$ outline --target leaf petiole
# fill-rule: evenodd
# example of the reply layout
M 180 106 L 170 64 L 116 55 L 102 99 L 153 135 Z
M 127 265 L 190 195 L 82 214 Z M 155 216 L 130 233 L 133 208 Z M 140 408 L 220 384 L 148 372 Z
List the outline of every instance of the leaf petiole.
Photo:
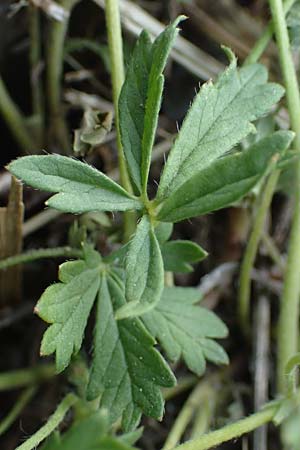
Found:
M 72 393 L 68 393 L 58 406 L 55 412 L 50 417 L 45 425 L 41 427 L 38 431 L 22 444 L 14 450 L 31 450 L 35 448 L 53 432 L 62 421 L 69 410 L 79 400 L 77 396 Z
M 2 260 L 0 260 L 0 270 L 6 269 L 13 266 L 25 263 L 32 262 L 32 261 L 47 258 L 57 258 L 61 257 L 70 258 L 82 258 L 83 254 L 82 250 L 65 246 L 64 247 L 60 247 L 45 249 L 39 249 L 30 251 L 17 255 L 12 256 Z

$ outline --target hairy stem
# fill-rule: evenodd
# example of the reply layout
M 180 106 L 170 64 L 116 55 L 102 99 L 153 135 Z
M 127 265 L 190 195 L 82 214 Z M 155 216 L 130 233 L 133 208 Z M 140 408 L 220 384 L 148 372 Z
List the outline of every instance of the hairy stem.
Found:
M 211 388 L 209 382 L 202 382 L 197 385 L 188 398 L 175 421 L 173 426 L 169 433 L 166 441 L 162 450 L 171 450 L 180 440 L 192 418 L 195 412 L 199 408 L 199 404 L 203 403 L 207 396 Z
M 122 185 L 128 192 L 132 193 L 132 187 L 128 173 L 122 145 L 121 140 L 119 122 L 119 111 L 118 104 L 120 92 L 125 78 L 124 71 L 123 53 L 121 27 L 119 5 L 119 0 L 105 0 L 105 10 L 108 40 L 111 65 L 112 80 L 113 98 L 115 114 L 115 120 L 117 132 L 117 139 L 120 179 Z M 134 214 L 126 212 L 124 215 L 124 226 L 125 224 L 124 237 L 125 241 L 127 241 L 133 233 L 135 229 L 136 223 Z
M 0 112 L 6 122 L 12 133 L 15 139 L 18 143 L 22 149 L 23 153 L 27 154 L 31 152 L 36 149 L 36 145 L 34 141 L 28 131 L 26 127 L 25 120 L 21 112 L 18 107 L 14 102 L 8 92 L 3 80 L 0 75 Z
M 69 22 L 69 17 L 74 6 L 80 0 L 61 0 L 60 3 L 63 8 L 67 11 L 68 15 L 63 21 L 50 20 L 49 25 L 49 30 L 47 52 L 47 95 L 51 124 L 51 128 L 57 141 L 58 145 L 60 145 L 65 153 L 70 152 L 71 148 L 68 130 L 62 109 L 62 101 L 61 103 L 62 90 L 61 85 L 62 81 L 64 54 L 64 45 Z
M 278 388 L 279 392 L 284 392 L 286 388 L 285 383 L 285 367 L 290 358 L 298 351 L 299 327 L 299 307 L 300 285 L 299 266 L 300 268 L 300 164 L 298 160 L 295 164 L 296 180 L 294 213 L 289 243 L 287 262 L 285 274 L 279 321 L 278 336 L 278 355 L 277 376 Z M 283 6 L 282 0 L 269 0 L 273 19 L 274 27 L 279 53 L 279 58 L 285 86 L 287 102 L 290 117 L 291 127 L 296 134 L 295 141 L 295 147 L 296 151 L 300 152 L 300 98 L 299 87 L 295 68 L 293 62 Z
M 14 450 L 31 450 L 35 448 L 53 432 L 62 421 L 69 410 L 78 400 L 78 397 L 71 393 L 64 398 L 58 406 L 56 410 L 49 418 L 46 424 L 42 427 L 26 441 Z
M 272 21 L 271 20 L 264 32 L 256 43 L 251 51 L 247 57 L 244 61 L 244 65 L 251 64 L 252 64 L 258 61 L 266 49 L 273 35 L 274 31 L 274 29 Z M 287 14 L 293 5 L 296 1 L 297 0 L 286 0 L 284 3 L 284 13 Z
M 0 436 L 5 433 L 16 420 L 19 416 L 23 410 L 31 400 L 35 394 L 37 390 L 36 386 L 31 387 L 27 388 L 19 397 L 12 408 L 7 415 L 0 423 Z
M 205 434 L 210 428 L 216 413 L 216 407 L 220 400 L 219 397 L 217 400 L 217 391 L 212 389 L 207 392 L 205 397 L 203 399 L 202 404 L 198 404 L 198 407 L 196 412 L 195 417 L 191 431 L 191 440 L 196 439 Z
M 223 443 L 239 437 L 244 434 L 249 432 L 271 421 L 278 410 L 278 405 L 269 406 L 269 407 L 246 418 L 240 420 L 232 424 L 230 424 L 218 430 L 208 433 L 197 439 L 189 441 L 176 447 L 176 450 L 207 450 Z
M 250 301 L 251 289 L 251 274 L 258 248 L 259 243 L 262 237 L 268 212 L 277 183 L 280 172 L 277 169 L 270 174 L 261 196 L 257 210 L 255 213 L 255 217 L 251 233 L 244 254 L 241 266 L 239 280 L 238 303 L 238 312 L 242 328 L 245 332 L 249 332 L 250 327 L 249 320 Z
M 25 386 L 34 385 L 41 382 L 46 381 L 52 378 L 56 375 L 55 365 L 51 364 L 46 365 L 42 365 L 27 369 L 23 369 L 19 370 L 0 373 L 0 391 L 4 391 L 13 389 L 17 389 Z
M 61 247 L 54 248 L 33 250 L 28 252 L 17 255 L 12 256 L 0 261 L 0 269 L 6 269 L 6 268 L 20 264 L 29 262 L 40 259 L 47 258 L 65 257 L 70 258 L 78 258 L 82 257 L 83 253 L 80 249 L 73 248 L 67 246 Z

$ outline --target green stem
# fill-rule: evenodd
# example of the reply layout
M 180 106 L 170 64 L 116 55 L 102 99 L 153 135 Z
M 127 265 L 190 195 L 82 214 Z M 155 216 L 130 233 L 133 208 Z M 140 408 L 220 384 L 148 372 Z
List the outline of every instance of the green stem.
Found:
M 238 303 L 238 310 L 240 322 L 242 327 L 245 332 L 249 332 L 250 327 L 249 320 L 250 301 L 251 289 L 251 273 L 255 260 L 259 243 L 263 236 L 266 218 L 272 199 L 280 173 L 279 171 L 276 171 L 271 174 L 265 187 L 265 191 L 262 195 L 261 202 L 258 208 L 253 227 L 244 255 L 241 267 L 239 282 Z M 256 63 L 263 53 L 272 37 L 274 30 L 273 22 L 270 21 L 269 25 L 244 62 L 244 65 Z M 286 14 L 297 0 L 286 0 L 284 4 L 284 14 Z
M 281 270 L 283 273 L 285 270 L 285 262 L 281 254 L 276 245 L 271 237 L 267 232 L 263 232 L 262 237 L 262 241 L 264 244 L 267 250 L 268 254 L 273 261 Z
M 279 320 L 278 337 L 278 355 L 277 378 L 279 392 L 284 392 L 286 388 L 285 383 L 285 367 L 290 358 L 297 352 L 298 348 L 299 326 L 299 312 L 300 278 L 299 274 L 300 260 L 300 165 L 298 160 L 295 164 L 296 174 L 295 204 L 290 237 L 285 275 Z M 273 19 L 275 33 L 279 52 L 280 63 L 286 90 L 287 103 L 290 117 L 291 127 L 296 134 L 295 139 L 295 149 L 300 152 L 300 98 L 299 87 L 296 72 L 293 61 L 283 7 L 282 0 L 269 0 Z
M 20 146 L 23 152 L 27 154 L 32 152 L 36 148 L 36 144 L 30 135 L 26 127 L 25 122 L 23 115 L 17 106 L 14 102 L 9 94 L 2 78 L 0 76 L 0 112 L 5 120 L 13 135 L 16 140 Z
M 32 368 L 6 372 L 0 374 L 0 392 L 13 389 L 17 389 L 24 386 L 33 385 L 46 381 L 54 377 L 56 374 L 55 366 L 53 364 L 44 365 L 38 366 Z
M 190 422 L 194 416 L 195 412 L 207 397 L 211 387 L 209 382 L 205 382 L 201 381 L 195 388 L 190 395 L 187 400 L 175 421 L 173 426 L 168 435 L 168 437 L 162 450 L 169 450 L 173 449 L 175 445 L 179 442 L 187 427 Z
M 62 21 L 50 20 L 49 25 L 49 31 L 47 51 L 47 94 L 49 110 L 51 122 L 51 128 L 59 144 L 64 152 L 66 153 L 70 152 L 71 148 L 68 130 L 62 109 L 62 104 L 61 100 L 62 94 L 62 80 L 64 56 L 64 45 L 69 23 L 69 17 L 67 17 Z M 63 8 L 67 11 L 69 16 L 70 16 L 72 9 L 79 0 L 61 0 L 60 3 Z
M 202 402 L 202 404 L 198 405 L 198 410 L 196 413 L 193 425 L 191 432 L 191 440 L 198 438 L 206 433 L 209 429 L 213 420 L 216 410 L 217 399 L 216 396 L 216 391 L 210 390 L 206 395 Z M 218 400 L 219 402 L 219 397 Z
M 29 56 L 31 71 L 32 105 L 33 113 L 37 121 L 38 138 L 40 143 L 43 143 L 44 127 L 44 115 L 43 94 L 43 90 L 39 68 L 42 59 L 41 54 L 41 43 L 40 20 L 40 10 L 36 6 L 32 5 L 29 8 L 29 25 L 30 47 L 30 51 Z
M 62 421 L 69 410 L 78 400 L 78 397 L 71 393 L 66 396 L 58 406 L 55 412 L 49 418 L 46 424 L 38 430 L 38 431 L 22 444 L 14 450 L 31 450 L 35 448 L 53 432 Z
M 258 208 L 255 212 L 255 218 L 253 226 L 247 246 L 245 250 L 241 266 L 239 281 L 238 302 L 238 313 L 242 328 L 245 332 L 249 332 L 250 327 L 249 320 L 250 301 L 251 289 L 251 274 L 260 241 L 263 233 L 267 215 L 277 183 L 280 171 L 274 170 L 270 175 L 267 181 L 259 202 Z
M 0 261 L 0 269 L 5 269 L 9 267 L 24 263 L 30 262 L 36 260 L 46 258 L 54 258 L 58 257 L 75 258 L 81 258 L 83 254 L 82 250 L 74 248 L 69 247 L 60 247 L 47 249 L 43 249 L 33 250 L 25 253 L 12 256 Z
M 125 78 L 124 69 L 122 39 L 120 15 L 119 4 L 119 0 L 105 0 L 105 10 L 109 49 L 111 65 L 112 82 L 113 98 L 115 114 L 115 120 L 117 132 L 117 141 L 119 165 L 120 177 L 121 184 L 128 192 L 132 193 L 132 187 L 127 168 L 122 145 L 121 140 L 119 122 L 119 109 L 118 104 L 120 92 Z M 136 223 L 135 216 L 131 213 L 124 213 L 125 236 L 124 238 L 126 242 L 135 230 Z
M 264 52 L 268 45 L 273 35 L 274 31 L 274 29 L 272 21 L 271 20 L 264 32 L 260 38 L 256 43 L 251 51 L 247 57 L 244 61 L 244 65 L 252 64 L 258 61 Z M 284 13 L 287 14 L 293 5 L 296 1 L 297 0 L 286 0 L 284 3 Z
M 230 424 L 218 430 L 208 433 L 197 439 L 185 443 L 176 447 L 176 450 L 207 450 L 223 443 L 239 437 L 244 434 L 254 430 L 259 427 L 271 421 L 278 410 L 278 404 L 274 405 L 271 405 L 267 408 L 248 417 L 240 420 L 232 424 Z
M 34 387 L 29 387 L 21 394 L 12 408 L 5 418 L 0 422 L 0 436 L 6 432 L 15 421 L 21 413 L 22 411 L 31 400 L 35 394 L 38 388 Z

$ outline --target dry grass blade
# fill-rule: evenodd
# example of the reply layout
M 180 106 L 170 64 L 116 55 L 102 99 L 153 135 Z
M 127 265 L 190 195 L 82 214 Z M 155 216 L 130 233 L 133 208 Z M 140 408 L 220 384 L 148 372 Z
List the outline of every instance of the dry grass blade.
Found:
M 255 363 L 254 386 L 254 405 L 255 411 L 258 411 L 268 400 L 269 361 L 270 341 L 270 305 L 268 299 L 262 295 L 258 300 L 256 312 L 256 329 L 254 341 L 255 349 Z M 264 426 L 259 428 L 254 433 L 254 450 L 267 450 L 267 425 Z
M 188 15 L 192 22 L 194 22 L 201 32 L 206 34 L 212 39 L 220 44 L 225 45 L 231 48 L 235 53 L 239 57 L 245 58 L 249 53 L 251 49 L 247 43 L 243 41 L 232 33 L 227 30 L 214 18 L 200 8 L 191 3 L 184 6 L 184 10 Z
M 0 208 L 0 259 L 3 259 L 21 252 L 22 246 L 22 230 L 24 206 L 22 200 L 22 192 L 23 194 L 22 184 L 13 177 L 12 179 L 8 203 L 7 207 Z M 15 301 L 19 299 L 21 295 L 21 266 L 17 267 L 14 267 L 0 273 L 0 307 L 10 301 Z

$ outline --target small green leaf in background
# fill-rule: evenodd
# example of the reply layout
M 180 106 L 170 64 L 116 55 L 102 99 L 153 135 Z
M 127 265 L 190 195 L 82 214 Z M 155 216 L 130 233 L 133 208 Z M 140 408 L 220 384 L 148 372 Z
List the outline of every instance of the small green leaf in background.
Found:
M 124 442 L 122 440 L 112 436 L 107 436 L 102 439 L 100 443 L 99 447 L 94 448 L 91 450 L 134 450 L 136 449 L 130 446 L 129 446 Z
M 56 431 L 52 433 L 41 448 L 41 450 L 58 450 L 61 443 L 61 437 L 58 431 Z
M 71 428 L 60 436 L 56 434 L 55 438 L 50 438 L 42 448 L 41 450 L 133 450 L 133 447 L 126 443 L 119 437 L 109 435 L 109 429 L 108 416 L 106 412 L 101 410 L 94 413 L 71 426 Z
M 291 149 L 286 152 L 277 164 L 276 167 L 277 169 L 282 170 L 289 169 L 296 166 L 293 165 L 299 160 L 300 156 L 298 153 Z M 277 188 L 278 190 L 278 185 Z
M 282 432 L 281 436 L 286 450 L 298 450 L 300 447 L 300 406 L 298 405 L 293 408 L 289 413 L 288 416 L 284 422 L 284 426 L 282 428 Z
M 90 152 L 97 146 L 101 144 L 104 140 L 106 136 L 111 130 L 113 117 L 112 112 L 107 112 L 103 113 L 97 110 L 93 110 L 89 108 L 84 112 L 81 127 L 74 131 L 74 138 L 73 149 L 75 154 L 81 156 L 86 156 Z
M 242 152 L 220 158 L 205 169 L 201 170 L 192 177 L 171 194 L 162 204 L 161 209 L 158 214 L 158 219 L 167 222 L 175 222 L 207 213 L 219 209 L 226 207 L 243 197 L 259 180 L 263 176 L 271 162 L 272 155 L 280 155 L 289 147 L 294 135 L 291 131 L 279 131 L 268 137 L 263 139 L 248 149 Z
M 125 443 L 128 445 L 133 445 L 142 437 L 144 429 L 145 428 L 141 427 L 135 430 L 124 434 L 120 436 L 120 439 Z
M 250 133 L 256 131 L 252 122 L 270 111 L 271 107 L 279 101 L 285 91 L 280 85 L 267 82 L 267 71 L 265 67 L 259 64 L 249 65 L 237 70 L 235 57 L 231 56 L 232 60 L 230 65 L 226 71 L 222 73 L 214 85 L 210 81 L 203 85 L 195 99 L 184 121 L 164 168 L 158 191 L 158 199 L 167 198 L 169 194 L 177 189 L 193 176 L 197 172 L 204 169 L 215 160 L 226 153 Z
M 149 334 L 140 320 L 136 318 L 117 321 L 114 316 L 115 311 L 125 304 L 125 292 L 123 283 L 116 275 L 110 276 L 103 274 L 99 291 L 96 322 L 96 328 L 94 342 L 94 353 L 87 395 L 89 400 L 96 398 L 101 395 L 100 405 L 109 411 L 110 419 L 112 423 L 122 416 L 122 427 L 124 431 L 129 431 L 135 428 L 139 422 L 142 413 L 159 420 L 163 417 L 164 403 L 160 390 L 160 386 L 173 386 L 175 382 L 174 376 L 161 356 L 153 347 L 155 343 L 154 338 Z
M 245 150 L 256 143 L 264 138 L 269 136 L 276 131 L 276 126 L 275 115 L 271 114 L 260 118 L 254 123 L 256 130 L 257 131 L 246 136 L 240 144 L 241 149 Z
M 173 223 L 161 222 L 156 226 L 155 230 L 155 234 L 160 245 L 164 244 L 165 242 L 169 240 L 173 231 Z
M 228 364 L 228 358 L 222 347 L 213 340 L 226 337 L 228 332 L 225 325 L 213 312 L 194 304 L 202 297 L 198 289 L 188 288 L 170 287 L 172 288 L 165 288 L 161 300 L 153 310 L 142 316 L 142 320 L 149 331 L 160 343 L 168 358 L 172 361 L 177 361 L 182 357 L 189 369 L 198 375 L 203 374 L 206 366 L 205 359 L 211 361 L 217 364 Z
M 281 425 L 284 422 L 295 413 L 295 409 L 299 406 L 298 403 L 297 398 L 294 396 L 288 396 L 284 399 L 281 399 L 281 401 L 278 399 L 273 400 L 270 404 L 270 406 L 273 404 L 278 404 L 278 408 L 275 415 L 274 415 L 272 419 L 273 423 L 277 426 Z M 265 406 L 268 407 L 268 405 Z M 295 450 L 297 449 L 292 449 Z
M 42 450 L 93 450 L 100 449 L 99 443 L 108 431 L 108 421 L 107 414 L 104 414 L 103 411 L 97 411 L 90 416 L 73 425 L 69 430 L 60 436 L 56 443 L 46 443 Z
M 168 55 L 177 33 L 176 27 L 183 17 L 179 17 L 176 21 L 166 28 L 157 38 L 152 45 L 148 32 L 143 31 L 140 36 L 135 46 L 127 72 L 125 81 L 120 96 L 119 104 L 120 130 L 124 152 L 132 179 L 140 192 L 146 187 L 147 183 L 152 148 L 154 141 L 161 101 L 164 79 L 162 73 L 165 67 Z
M 100 256 L 97 252 L 90 250 L 85 260 L 67 262 L 61 265 L 59 271 L 59 277 L 60 283 L 54 284 L 47 288 L 36 305 L 35 312 L 45 321 L 51 324 L 44 334 L 41 346 L 41 355 L 49 355 L 56 352 L 56 363 L 57 371 L 60 372 L 66 368 L 70 362 L 72 356 L 78 352 L 81 346 L 85 329 L 89 315 L 98 291 L 100 282 L 99 267 L 101 260 Z
M 65 212 L 78 213 L 93 211 L 121 211 L 135 209 L 140 209 L 142 206 L 138 199 L 131 196 L 124 189 L 101 172 L 90 166 L 77 160 L 71 158 L 58 155 L 44 155 L 42 156 L 34 155 L 30 156 L 21 157 L 9 164 L 8 169 L 15 176 L 31 186 L 45 191 L 58 193 L 47 201 L 47 205 Z
M 140 315 L 152 308 L 160 299 L 163 290 L 164 282 L 164 272 L 163 261 L 159 244 L 151 225 L 149 217 L 144 215 L 137 227 L 136 233 L 130 243 L 128 253 L 126 259 L 126 298 L 127 302 L 121 309 L 117 311 L 116 316 L 119 320 L 127 317 Z
M 201 248 L 198 244 L 190 241 L 180 240 L 177 240 L 164 243 L 161 248 L 163 258 L 164 266 L 164 270 L 174 272 L 181 272 L 185 273 L 193 271 L 193 266 L 192 268 L 191 263 L 196 263 L 202 260 L 207 257 L 207 252 Z
M 299 49 L 300 45 L 300 2 L 299 0 L 294 3 L 287 16 L 287 25 L 289 30 L 290 40 L 292 45 L 295 49 Z

